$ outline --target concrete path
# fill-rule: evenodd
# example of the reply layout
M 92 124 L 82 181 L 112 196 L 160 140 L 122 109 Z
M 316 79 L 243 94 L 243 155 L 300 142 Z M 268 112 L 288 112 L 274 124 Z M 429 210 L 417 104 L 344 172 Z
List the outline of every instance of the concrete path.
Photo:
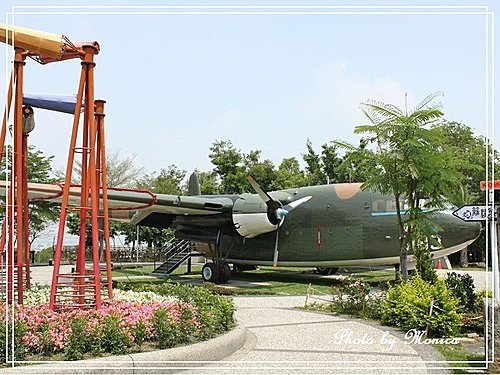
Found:
M 402 333 L 391 328 L 362 320 L 293 309 L 304 304 L 305 296 L 285 296 L 281 297 L 236 297 L 237 318 L 247 329 L 247 342 L 244 348 L 225 360 L 199 371 L 199 373 L 218 374 L 354 374 L 393 374 L 410 373 L 414 374 L 439 373 L 446 373 L 443 363 L 433 363 L 428 361 L 443 361 L 442 357 L 426 344 L 415 345 L 407 343 Z

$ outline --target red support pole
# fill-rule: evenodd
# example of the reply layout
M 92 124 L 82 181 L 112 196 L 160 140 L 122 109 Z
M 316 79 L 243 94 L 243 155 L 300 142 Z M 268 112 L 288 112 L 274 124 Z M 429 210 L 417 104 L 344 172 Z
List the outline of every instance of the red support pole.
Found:
M 14 66 L 16 78 L 14 113 L 14 173 L 13 178 L 15 185 L 16 226 L 16 236 L 17 242 L 16 246 L 17 280 L 17 288 L 18 294 L 17 298 L 18 304 L 22 304 L 24 295 L 24 275 L 23 271 L 24 259 L 24 236 L 22 235 L 25 224 L 25 209 L 22 204 L 24 195 L 23 190 L 24 185 L 23 166 L 22 144 L 23 132 L 22 96 L 23 80 L 23 70 L 25 63 L 24 49 L 15 48 L 15 55 Z
M 54 259 L 54 269 L 49 309 L 57 308 L 94 307 L 98 309 L 101 307 L 101 282 L 99 266 L 99 230 L 98 226 L 99 208 L 99 186 L 96 172 L 97 168 L 97 123 L 94 112 L 94 56 L 97 51 L 94 45 L 82 46 L 82 70 L 73 125 L 73 130 L 68 159 L 65 183 L 63 189 L 60 223 Z M 77 267 L 75 275 L 60 275 L 59 271 L 62 253 L 62 248 L 64 233 L 64 228 L 69 207 L 69 197 L 71 181 L 71 172 L 73 167 L 75 152 L 82 150 L 81 193 L 80 206 L 77 208 L 80 214 L 80 239 L 77 254 Z M 86 268 L 86 257 L 87 231 L 88 227 L 87 218 L 91 220 L 91 230 L 93 269 L 88 274 Z M 60 276 L 64 276 L 65 279 L 72 279 L 71 285 L 73 289 L 73 295 L 58 294 L 58 287 L 63 285 Z M 82 148 L 76 147 L 76 143 L 78 135 L 79 113 L 83 102 L 84 114 L 82 141 Z M 87 294 L 87 288 L 93 288 L 93 295 Z M 89 301 L 92 296 L 93 301 Z M 64 285 L 68 285 L 67 281 Z
M 99 234 L 98 230 L 99 200 L 99 192 L 96 175 L 96 155 L 97 125 L 94 116 L 89 116 L 90 144 L 89 167 L 88 172 L 90 179 L 91 205 L 91 224 L 92 246 L 92 252 L 93 260 L 95 305 L 97 310 L 101 308 L 101 282 L 99 262 Z M 94 66 L 90 65 L 88 72 L 88 102 L 85 103 L 94 110 Z M 84 51 L 87 49 L 91 49 L 93 47 L 83 47 Z
M 107 171 L 105 145 L 104 107 L 105 101 L 103 100 L 96 100 L 96 118 L 98 129 L 98 167 L 100 170 L 100 179 L 99 183 L 102 188 L 103 203 L 102 205 L 104 226 L 103 224 L 105 251 L 107 282 L 108 295 L 109 299 L 113 299 L 112 284 L 111 255 L 109 233 L 109 209 L 107 195 Z
M 28 187 L 28 171 L 27 167 L 28 159 L 28 134 L 23 133 L 22 140 L 22 164 L 23 172 L 22 176 L 23 190 L 22 205 L 24 212 L 22 233 L 25 252 L 24 251 L 25 269 L 25 282 L 24 284 L 27 289 L 31 289 L 30 260 L 30 252 L 29 229 Z
M 72 132 L 69 149 L 66 172 L 65 181 L 63 188 L 63 193 L 62 197 L 61 210 L 56 246 L 54 253 L 54 264 L 50 296 L 49 305 L 50 310 L 54 310 L 61 259 L 65 227 L 69 203 L 69 191 L 71 186 L 72 170 L 74 162 L 74 151 L 76 147 L 80 117 L 80 112 L 82 105 L 83 95 L 86 79 L 86 72 L 87 66 L 82 63 L 82 68 L 80 78 L 75 107 Z
M 0 131 L 0 163 L 3 159 L 3 154 L 5 150 L 5 141 L 7 126 L 7 120 L 9 116 L 12 102 L 13 92 L 14 75 L 14 71 L 10 75 L 9 86 L 7 96 L 7 100 L 5 108 L 4 113 L 1 130 Z M 8 223 L 7 217 L 8 203 L 7 205 L 5 215 L 2 224 L 2 228 L 0 240 L 0 257 L 5 251 L 7 236 L 7 229 Z
M 6 261 L 7 265 L 7 301 L 9 305 L 13 303 L 14 293 L 14 282 L 15 284 L 14 275 L 14 243 L 13 239 L 14 235 L 14 185 L 13 178 L 11 175 L 9 190 L 7 196 L 7 226 L 8 232 L 7 253 L 7 257 Z
M 81 182 L 81 191 L 79 215 L 80 224 L 79 235 L 79 243 L 77 253 L 77 261 L 76 274 L 79 276 L 76 283 L 80 285 L 78 291 L 79 298 L 78 299 L 80 304 L 84 304 L 86 265 L 87 229 L 87 220 L 89 205 L 88 163 L 88 160 L 91 149 L 89 146 L 89 122 L 92 115 L 92 110 L 87 103 L 89 103 L 89 71 L 94 64 L 93 59 L 94 58 L 93 51 L 86 51 L 81 65 L 85 67 L 86 77 L 84 115 L 82 140 Z
M 7 118 L 9 117 L 13 94 L 13 90 L 14 72 L 12 72 L 11 75 L 9 82 L 9 86 L 7 96 L 7 101 L 5 109 L 3 118 L 2 127 L 0 131 L 0 162 L 2 159 L 5 146 L 5 141 L 7 125 Z

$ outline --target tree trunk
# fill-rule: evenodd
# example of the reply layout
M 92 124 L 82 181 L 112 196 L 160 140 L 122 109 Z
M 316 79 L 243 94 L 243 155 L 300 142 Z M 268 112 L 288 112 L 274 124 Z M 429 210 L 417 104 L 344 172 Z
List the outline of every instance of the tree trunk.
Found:
M 407 255 L 408 255 L 407 252 L 406 245 L 402 250 L 401 248 L 400 259 L 400 267 L 401 275 L 404 281 L 407 281 L 408 279 L 408 274 Z
M 398 221 L 399 230 L 400 238 L 399 236 L 400 244 L 400 272 L 402 277 L 404 281 L 408 280 L 407 251 L 405 237 L 405 231 L 402 219 L 401 212 L 400 199 L 399 201 L 400 195 L 396 193 L 394 195 L 396 203 L 396 209 Z
M 463 267 L 468 267 L 468 246 L 460 251 L 460 266 Z

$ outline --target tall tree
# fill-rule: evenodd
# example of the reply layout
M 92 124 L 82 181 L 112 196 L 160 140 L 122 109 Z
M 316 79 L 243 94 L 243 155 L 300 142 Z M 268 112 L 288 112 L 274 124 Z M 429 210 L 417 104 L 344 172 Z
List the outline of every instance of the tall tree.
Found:
M 322 164 L 321 157 L 313 150 L 312 142 L 308 139 L 306 143 L 307 153 L 302 155 L 303 159 L 306 164 L 306 177 L 309 185 L 320 185 L 326 183 L 326 177 L 323 172 L 322 168 Z
M 327 177 L 329 183 L 337 183 L 344 182 L 341 175 L 340 167 L 343 161 L 337 151 L 338 146 L 334 145 L 322 144 L 322 150 L 321 159 L 324 173 Z
M 134 154 L 130 156 L 122 156 L 119 151 L 111 151 L 106 154 L 107 184 L 110 187 L 134 188 L 136 184 L 136 182 L 144 173 L 144 167 L 137 167 L 135 164 L 136 155 Z M 81 161 L 76 160 L 72 173 L 72 182 L 78 185 L 81 181 L 81 170 L 82 168 Z M 54 173 L 57 179 L 64 181 L 66 172 L 65 170 L 56 170 Z
M 157 176 L 155 172 L 147 174 L 137 181 L 136 187 L 145 189 L 157 193 L 177 195 L 185 193 L 182 183 L 186 175 L 186 171 L 179 169 L 176 165 L 171 165 L 166 169 L 162 168 Z
M 135 166 L 135 155 L 123 157 L 119 152 L 108 152 L 106 156 L 107 182 L 108 187 L 113 187 L 132 188 L 137 187 L 137 182 L 144 173 L 144 168 Z M 135 231 L 135 227 L 122 223 L 110 220 L 109 224 L 110 228 L 110 237 L 114 237 L 121 234 Z M 75 235 L 79 235 L 79 229 L 80 221 L 78 212 L 71 212 L 67 218 L 67 223 L 68 233 Z M 72 172 L 72 181 L 77 184 L 81 182 L 81 162 L 77 161 Z M 58 169 L 55 173 L 57 179 L 64 181 L 66 171 Z M 87 246 L 91 246 L 91 228 L 87 225 Z
M 60 213 L 60 209 L 58 204 L 51 203 L 47 201 L 40 200 L 29 202 L 29 240 L 31 244 L 50 224 L 55 222 L 58 218 Z M 28 179 L 29 182 L 44 183 L 52 183 L 56 180 L 52 177 L 52 168 L 51 164 L 54 156 L 45 156 L 43 152 L 39 150 L 31 144 L 28 149 L 28 157 L 27 161 Z M 2 171 L 0 174 L 0 179 L 6 179 L 6 170 L 11 168 L 11 160 L 7 158 L 2 158 Z M 9 146 L 7 153 L 12 152 Z
M 242 164 L 243 160 L 243 155 L 239 149 L 236 149 L 230 141 L 218 141 L 216 140 L 210 148 L 209 158 L 214 166 L 214 170 L 220 182 L 219 191 L 222 194 L 237 194 L 243 192 L 245 189 L 246 180 L 245 175 L 245 168 Z
M 284 158 L 278 168 L 276 175 L 276 179 L 274 183 L 273 190 L 285 189 L 306 186 L 308 185 L 308 183 L 304 173 L 301 169 L 298 160 L 293 157 L 291 158 Z
M 60 214 L 60 209 L 59 205 L 45 201 L 37 201 L 29 203 L 29 240 L 31 244 L 47 227 L 49 225 L 57 221 Z M 38 150 L 33 146 L 29 146 L 28 151 L 27 167 L 28 171 L 28 179 L 30 182 L 45 183 L 52 183 L 56 181 L 52 176 L 52 168 L 51 164 L 54 156 L 45 156 L 42 151 Z
M 217 183 L 217 176 L 214 171 L 204 172 L 195 170 L 196 171 L 200 185 L 200 189 L 201 195 L 215 195 L 219 194 L 219 187 Z
M 245 183 L 242 191 L 250 192 L 253 191 L 245 176 L 251 175 L 256 181 L 258 181 L 262 188 L 267 191 L 273 189 L 277 175 L 274 164 L 268 158 L 261 162 L 260 158 L 261 150 L 252 150 L 247 154 L 243 154 L 243 161 L 244 173 L 243 177 Z
M 459 207 L 463 205 L 472 204 L 483 204 L 485 200 L 485 192 L 480 190 L 480 181 L 485 179 L 486 166 L 488 154 L 488 164 L 494 163 L 496 176 L 489 178 L 498 179 L 500 175 L 500 157 L 497 149 L 492 153 L 492 146 L 484 137 L 475 135 L 470 127 L 464 124 L 453 121 L 446 121 L 438 126 L 437 129 L 442 135 L 443 139 L 442 147 L 450 151 L 455 155 L 455 159 L 463 176 L 461 183 L 461 187 L 448 197 L 451 203 Z M 467 266 L 469 251 L 477 261 L 484 261 L 486 257 L 486 250 L 491 251 L 491 242 L 486 240 L 486 231 L 482 231 L 478 239 L 472 244 L 460 252 L 460 262 L 461 266 Z M 493 153 L 494 157 L 493 160 L 489 160 Z
M 369 135 L 369 143 L 376 147 L 376 152 L 366 152 L 364 157 L 371 158 L 377 166 L 368 177 L 362 188 L 378 191 L 385 194 L 392 194 L 395 198 L 398 225 L 400 233 L 400 271 L 404 279 L 408 279 L 407 260 L 408 252 L 425 254 L 428 249 L 428 240 L 436 239 L 438 228 L 430 218 L 428 209 L 443 207 L 445 202 L 442 196 L 449 196 L 453 190 L 459 188 L 460 174 L 451 154 L 441 146 L 443 140 L 441 134 L 433 127 L 443 116 L 439 103 L 434 102 L 438 92 L 427 97 L 410 111 L 389 104 L 373 101 L 363 102 L 360 107 L 370 124 L 355 127 L 355 133 Z M 351 151 L 354 147 L 344 144 Z M 420 261 L 426 259 L 424 254 Z

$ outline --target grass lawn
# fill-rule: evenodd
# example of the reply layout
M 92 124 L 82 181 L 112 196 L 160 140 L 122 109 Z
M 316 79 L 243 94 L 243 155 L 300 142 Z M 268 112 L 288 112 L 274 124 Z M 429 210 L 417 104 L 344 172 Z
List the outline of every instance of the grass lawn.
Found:
M 233 272 L 229 284 L 212 286 L 214 290 L 222 294 L 253 295 L 258 294 L 273 295 L 302 295 L 306 294 L 310 283 L 315 293 L 329 293 L 332 285 L 339 285 L 345 278 L 350 277 L 355 280 L 361 280 L 369 283 L 374 286 L 380 286 L 394 280 L 394 271 L 377 270 L 373 271 L 362 269 L 340 269 L 336 275 L 327 277 L 316 274 L 313 268 L 291 268 L 285 267 L 275 268 L 263 266 L 253 271 Z M 142 267 L 131 269 L 124 269 L 113 271 L 113 277 L 120 277 L 116 281 L 138 283 L 163 283 L 167 279 L 161 278 L 151 278 L 150 273 L 154 267 Z M 186 274 L 186 266 L 179 267 L 168 279 L 174 282 L 185 283 L 201 284 L 201 265 L 193 265 L 191 274 Z
M 485 366 L 484 361 L 485 360 L 484 355 L 481 355 L 470 353 L 464 348 L 462 344 L 451 345 L 441 344 L 433 344 L 432 346 L 441 353 L 446 360 L 452 363 L 448 363 L 449 367 L 454 368 L 459 367 L 463 367 L 463 370 L 459 369 L 455 369 L 449 370 L 455 374 L 463 374 L 470 373 L 471 368 L 477 367 L 480 368 Z M 468 361 L 478 361 L 483 363 L 471 363 Z M 464 363 L 454 363 L 455 362 L 462 362 Z M 480 369 L 476 370 L 480 373 Z

